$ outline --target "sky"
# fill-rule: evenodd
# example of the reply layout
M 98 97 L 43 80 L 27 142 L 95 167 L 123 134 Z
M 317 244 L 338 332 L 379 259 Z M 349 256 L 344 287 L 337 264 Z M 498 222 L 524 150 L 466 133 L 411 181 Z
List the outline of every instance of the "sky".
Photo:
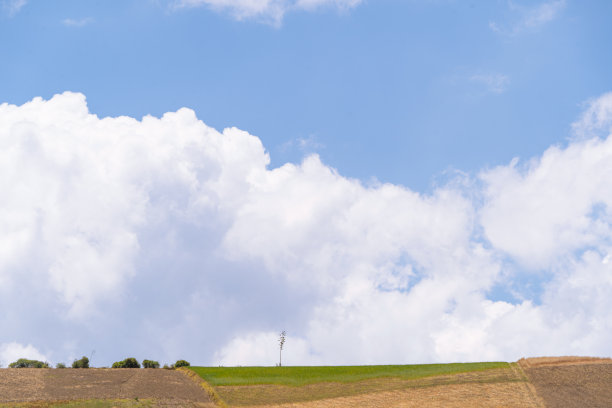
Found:
M 0 308 L 0 366 L 22 357 L 67 363 L 84 355 L 97 367 L 130 357 L 170 363 L 182 358 L 199 365 L 275 365 L 280 331 L 287 330 L 283 364 L 400 364 L 467 361 L 514 361 L 522 357 L 552 355 L 612 355 L 612 102 L 610 2 L 565 0 L 466 1 L 442 0 L 55 0 L 0 0 Z

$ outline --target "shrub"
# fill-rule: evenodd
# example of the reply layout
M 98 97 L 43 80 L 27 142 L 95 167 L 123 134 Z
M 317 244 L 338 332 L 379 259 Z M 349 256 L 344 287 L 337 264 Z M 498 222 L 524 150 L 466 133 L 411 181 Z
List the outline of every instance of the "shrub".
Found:
M 85 356 L 78 360 L 75 359 L 72 364 L 72 368 L 89 368 L 89 359 Z
M 49 368 L 49 364 L 47 362 L 43 362 L 36 360 L 31 360 L 23 358 L 21 358 L 16 361 L 12 363 L 9 364 L 9 368 Z
M 178 360 L 174 365 L 174 367 L 178 368 L 181 367 L 189 367 L 190 365 L 190 363 L 184 360 Z
M 143 360 L 142 364 L 144 368 L 159 368 L 160 366 L 159 362 L 151 360 Z
M 140 363 L 134 358 L 127 358 L 122 361 L 114 362 L 112 366 L 112 368 L 140 368 Z
M 56 368 L 61 369 L 66 368 L 66 365 L 63 363 L 57 363 L 56 366 Z
M 169 370 L 174 369 L 174 366 L 173 365 L 169 366 L 168 364 L 164 364 L 163 369 L 167 369 Z

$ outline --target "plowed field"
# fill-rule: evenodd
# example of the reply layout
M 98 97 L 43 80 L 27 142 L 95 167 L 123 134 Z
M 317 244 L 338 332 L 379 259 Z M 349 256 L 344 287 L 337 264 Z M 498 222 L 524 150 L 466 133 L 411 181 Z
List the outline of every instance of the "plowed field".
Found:
M 540 358 L 523 360 L 519 362 L 540 397 L 544 400 L 546 407 L 555 408 L 572 408 L 576 407 L 603 408 L 612 408 L 612 359 L 595 359 L 572 357 L 563 358 Z
M 153 400 L 152 406 L 214 407 L 205 391 L 183 373 L 179 371 L 157 369 L 153 370 L 139 369 L 0 369 L 0 403 L 46 401 L 59 401 L 99 399 L 148 399 Z

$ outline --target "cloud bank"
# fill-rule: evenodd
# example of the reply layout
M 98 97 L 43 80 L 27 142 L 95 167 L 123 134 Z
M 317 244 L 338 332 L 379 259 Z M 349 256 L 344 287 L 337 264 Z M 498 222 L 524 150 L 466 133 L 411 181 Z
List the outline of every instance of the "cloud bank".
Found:
M 22 106 L 0 104 L 0 186 L 4 197 L 0 204 L 0 305 L 5 312 L 0 317 L 0 350 L 4 358 L 26 351 L 63 363 L 95 351 L 94 365 L 107 365 L 127 355 L 169 361 L 185 357 L 198 364 L 275 364 L 277 357 L 276 334 L 284 328 L 289 333 L 282 359 L 288 364 L 359 364 L 437 362 L 476 360 L 517 360 L 520 356 L 562 354 L 610 355 L 612 340 L 612 259 L 612 145 L 609 94 L 592 101 L 573 129 L 583 135 L 565 146 L 552 146 L 539 157 L 483 170 L 475 176 L 459 176 L 426 195 L 386 182 L 372 186 L 343 176 L 312 154 L 299 163 L 273 168 L 260 139 L 233 127 L 220 132 L 203 124 L 189 108 L 140 120 L 128 117 L 100 118 L 89 112 L 84 95 L 68 92 L 46 100 L 36 98 Z

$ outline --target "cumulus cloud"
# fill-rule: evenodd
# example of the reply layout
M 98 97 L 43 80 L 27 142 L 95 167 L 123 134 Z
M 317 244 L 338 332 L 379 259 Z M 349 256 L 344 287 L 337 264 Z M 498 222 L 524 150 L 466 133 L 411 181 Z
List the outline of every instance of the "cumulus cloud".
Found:
M 346 10 L 354 7 L 361 3 L 362 0 L 177 0 L 172 3 L 173 8 L 183 8 L 205 6 L 217 11 L 228 12 L 235 18 L 239 20 L 253 19 L 268 22 L 274 24 L 280 24 L 284 16 L 287 12 L 300 10 L 311 11 L 324 7 L 331 7 L 341 10 Z
M 495 247 L 506 252 L 526 265 L 535 268 L 548 268 L 563 257 L 572 256 L 574 251 L 597 245 L 608 240 L 612 233 L 607 216 L 612 205 L 609 175 L 612 171 L 612 137 L 604 140 L 593 139 L 573 144 L 565 148 L 551 147 L 540 157 L 520 167 L 516 161 L 483 174 L 483 179 L 487 182 L 486 203 L 482 211 L 482 221 L 487 237 Z
M 587 104 L 587 108 L 579 120 L 574 123 L 572 127 L 577 137 L 582 138 L 592 137 L 594 135 L 600 135 L 604 137 L 612 132 L 612 93 L 606 93 L 600 97 L 590 101 Z
M 108 364 L 125 354 L 168 361 L 185 357 L 199 364 L 274 364 L 277 360 L 277 333 L 285 328 L 289 334 L 283 358 L 287 364 L 396 363 L 472 360 L 514 360 L 525 355 L 560 354 L 610 355 L 612 321 L 608 313 L 612 288 L 612 184 L 612 137 L 585 137 L 561 147 L 556 145 L 522 165 L 519 161 L 483 171 L 471 179 L 450 182 L 425 195 L 394 184 L 367 185 L 345 177 L 312 154 L 299 163 L 269 169 L 270 160 L 260 139 L 233 127 L 220 132 L 205 125 L 188 109 L 139 120 L 130 117 L 100 118 L 89 112 L 83 94 L 65 93 L 45 101 L 39 97 L 21 106 L 0 104 L 0 183 L 5 199 L 0 202 L 0 306 L 7 312 L 0 316 L 0 342 L 44 346 L 58 362 L 95 350 L 100 364 Z M 592 102 L 575 127 L 585 131 L 609 124 L 608 94 Z M 533 275 L 540 289 L 535 293 L 524 289 L 523 280 Z
M 139 250 L 138 229 L 171 217 L 190 219 L 195 223 L 202 213 L 219 205 L 218 198 L 224 198 L 224 208 L 231 209 L 237 194 L 232 197 L 232 191 L 246 182 L 244 172 L 249 172 L 254 161 L 265 165 L 268 160 L 258 139 L 236 129 L 227 130 L 224 137 L 199 122 L 192 111 L 184 109 L 158 119 L 146 116 L 141 122 L 125 117 L 100 119 L 88 112 L 83 94 L 65 93 L 47 101 L 37 98 L 22 106 L 0 105 L 0 117 L 2 188 L 8 198 L 2 205 L 2 255 L 0 262 L 4 278 L 11 278 L 11 273 L 31 273 L 19 270 L 28 254 L 36 253 L 39 266 L 43 266 L 48 284 L 76 315 L 86 313 L 88 307 L 98 299 L 116 295 L 124 280 L 133 274 L 133 261 Z M 206 144 L 207 134 L 220 139 L 218 143 Z M 240 144 L 240 149 L 233 149 L 233 144 Z

